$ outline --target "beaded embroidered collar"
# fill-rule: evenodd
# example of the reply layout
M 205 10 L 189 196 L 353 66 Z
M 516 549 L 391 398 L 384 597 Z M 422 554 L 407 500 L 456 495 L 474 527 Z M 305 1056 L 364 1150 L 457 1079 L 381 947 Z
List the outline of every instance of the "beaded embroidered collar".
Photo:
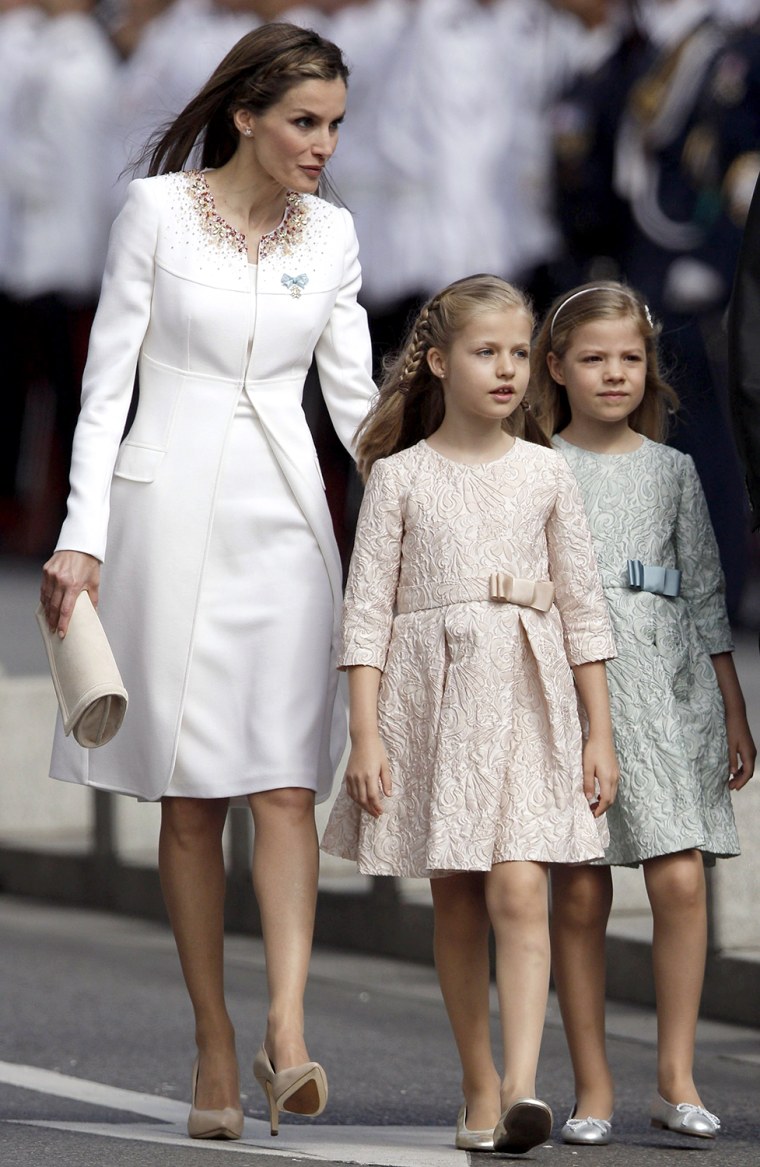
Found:
M 217 212 L 213 195 L 209 187 L 205 173 L 199 169 L 187 172 L 190 185 L 190 195 L 199 213 L 204 230 L 217 245 L 232 247 L 238 254 L 247 255 L 247 241 L 245 235 L 234 228 Z M 259 247 L 259 258 L 264 258 L 279 252 L 289 256 L 302 239 L 308 212 L 301 195 L 294 191 L 287 191 L 285 212 L 281 223 L 272 231 L 262 237 Z

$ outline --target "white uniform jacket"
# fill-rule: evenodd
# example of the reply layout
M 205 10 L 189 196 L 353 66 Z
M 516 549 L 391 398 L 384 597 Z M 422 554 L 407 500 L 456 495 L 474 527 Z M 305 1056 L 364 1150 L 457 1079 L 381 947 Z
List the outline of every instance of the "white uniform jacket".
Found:
M 304 380 L 315 352 L 324 396 L 338 434 L 348 447 L 374 393 L 366 316 L 356 299 L 360 283 L 357 241 L 350 214 L 314 196 L 291 194 L 282 224 L 261 241 L 256 294 L 252 294 L 245 240 L 217 215 L 204 176 L 195 171 L 132 181 L 124 208 L 114 224 L 101 297 L 92 333 L 72 460 L 70 497 L 58 548 L 85 551 L 104 561 L 99 611 L 130 695 L 124 727 L 109 745 L 87 752 L 57 731 L 51 775 L 155 801 L 168 786 L 174 762 L 192 649 L 194 625 L 225 443 L 241 390 L 248 394 L 284 476 L 320 545 L 333 593 L 336 643 L 342 598 L 340 563 L 315 448 L 301 405 Z M 335 712 L 325 730 L 334 770 L 345 736 L 345 717 Z M 139 403 L 133 425 L 122 441 L 137 366 L 139 370 Z M 320 794 L 325 797 L 333 774 L 320 774 Z
M 84 12 L 68 12 L 39 23 L 23 80 L 14 103 L 12 148 L 3 163 L 3 186 L 14 199 L 14 216 L 8 284 L 13 296 L 24 299 L 54 293 L 94 302 L 102 278 L 110 220 L 107 190 L 102 167 L 103 151 L 111 129 L 106 127 L 119 67 L 115 53 L 99 21 Z M 23 63 L 23 57 L 10 72 L 11 92 L 14 74 Z M 3 71 L 3 89 L 9 84 Z

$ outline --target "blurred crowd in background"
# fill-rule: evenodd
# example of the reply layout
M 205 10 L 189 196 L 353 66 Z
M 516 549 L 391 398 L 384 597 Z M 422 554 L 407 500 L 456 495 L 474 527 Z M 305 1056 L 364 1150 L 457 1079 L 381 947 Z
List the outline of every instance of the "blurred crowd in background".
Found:
M 377 359 L 401 342 L 407 319 L 423 299 L 451 280 L 479 271 L 492 271 L 530 290 L 539 313 L 558 292 L 587 279 L 623 278 L 641 289 L 662 326 L 665 368 L 683 400 L 671 441 L 694 456 L 706 490 L 727 574 L 730 611 L 738 615 L 750 562 L 743 489 L 725 406 L 725 314 L 744 221 L 760 165 L 760 0 L 327 0 L 312 4 L 268 0 L 0 0 L 0 368 L 4 404 L 0 429 L 0 551 L 42 557 L 51 550 L 64 508 L 68 460 L 89 330 L 96 303 L 109 229 L 148 136 L 180 110 L 239 36 L 263 21 L 282 18 L 314 28 L 342 46 L 351 67 L 348 113 L 330 170 L 333 189 L 354 214 L 361 246 L 364 292 Z M 339 460 L 316 404 L 310 409 L 324 461 Z

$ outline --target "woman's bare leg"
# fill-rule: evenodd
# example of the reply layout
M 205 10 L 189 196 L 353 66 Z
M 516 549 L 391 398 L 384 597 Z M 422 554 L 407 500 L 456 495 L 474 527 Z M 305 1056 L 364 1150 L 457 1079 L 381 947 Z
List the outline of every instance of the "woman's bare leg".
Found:
M 552 897 L 551 930 L 553 974 L 574 1073 L 576 1110 L 577 1117 L 609 1118 L 614 1108 L 614 1087 L 606 1052 L 605 1029 L 605 936 L 612 900 L 612 881 L 610 869 L 604 866 L 575 866 L 561 865 L 553 868 L 551 874 Z
M 648 860 L 643 864 L 647 890 L 653 915 L 653 961 L 658 1023 L 658 1091 L 671 1104 L 686 1102 L 701 1105 L 701 1100 L 693 1080 L 693 1068 L 696 1028 L 704 976 L 707 942 L 706 892 L 703 860 L 700 852 L 692 850 Z
M 504 1053 L 505 1071 L 501 1088 L 501 1105 L 504 1110 L 518 1098 L 535 1097 L 537 1068 L 547 1003 L 550 962 L 547 874 L 546 865 L 519 861 L 496 863 L 485 879 L 486 904 L 495 936 L 496 952 L 496 973 Z
M 489 1003 L 490 975 L 488 945 L 490 926 L 485 899 L 485 874 L 468 872 L 430 880 L 434 910 L 434 953 L 439 982 L 462 1066 L 462 1090 L 467 1109 L 466 1122 L 469 1130 L 492 1130 L 501 1114 L 499 1087 L 500 1081 L 493 1059 L 490 1034 L 490 1010 Z
M 196 1104 L 202 1109 L 240 1108 L 238 1071 L 233 1026 L 225 1005 L 223 964 L 225 871 L 222 847 L 222 834 L 228 806 L 228 799 L 164 798 L 163 802 L 159 846 L 159 869 L 162 889 L 195 1019 L 195 1035 L 200 1058 Z
M 266 959 L 269 1003 L 265 1041 L 265 1048 L 276 1070 L 280 1071 L 309 1060 L 304 1037 L 304 996 L 312 945 L 319 866 L 318 842 L 314 814 L 314 793 L 303 788 L 284 788 L 249 795 L 255 830 L 253 868 L 253 884 L 260 912 Z

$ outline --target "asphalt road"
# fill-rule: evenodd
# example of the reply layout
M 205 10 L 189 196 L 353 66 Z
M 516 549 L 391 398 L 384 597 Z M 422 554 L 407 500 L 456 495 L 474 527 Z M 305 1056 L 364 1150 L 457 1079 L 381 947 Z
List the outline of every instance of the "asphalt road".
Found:
M 246 1130 L 241 1143 L 190 1143 L 185 1133 L 192 1056 L 191 1020 L 170 935 L 161 925 L 0 897 L 0 1162 L 3 1167 L 186 1167 L 214 1166 L 214 1155 L 242 1155 L 241 1166 L 312 1162 L 324 1166 L 352 1163 L 390 1167 L 442 1167 L 469 1162 L 467 1154 L 453 1150 L 453 1125 L 460 1100 L 456 1060 L 432 970 L 415 965 L 323 951 L 315 953 L 308 999 L 309 1047 L 328 1069 L 331 1090 L 328 1110 L 316 1121 L 284 1119 L 277 1140 L 269 1137 L 263 1097 L 250 1076 L 250 1064 L 264 1025 L 265 979 L 260 941 L 230 936 L 227 955 L 229 999 L 242 1060 Z M 701 1026 L 698 1077 L 707 1105 L 721 1115 L 726 1132 L 713 1144 L 651 1130 L 647 1110 L 654 1074 L 654 1019 L 648 1010 L 616 1006 L 610 1008 L 610 1052 L 619 1086 L 614 1141 L 608 1148 L 576 1149 L 553 1141 L 520 1159 L 556 1167 L 590 1157 L 596 1167 L 654 1167 L 692 1162 L 695 1156 L 708 1156 L 713 1167 L 759 1167 L 760 1032 L 709 1023 Z M 554 1109 L 557 1132 L 571 1104 L 571 1077 L 555 1006 L 552 1002 L 543 1049 L 540 1091 Z M 470 1161 L 510 1160 L 508 1156 L 473 1156 Z

